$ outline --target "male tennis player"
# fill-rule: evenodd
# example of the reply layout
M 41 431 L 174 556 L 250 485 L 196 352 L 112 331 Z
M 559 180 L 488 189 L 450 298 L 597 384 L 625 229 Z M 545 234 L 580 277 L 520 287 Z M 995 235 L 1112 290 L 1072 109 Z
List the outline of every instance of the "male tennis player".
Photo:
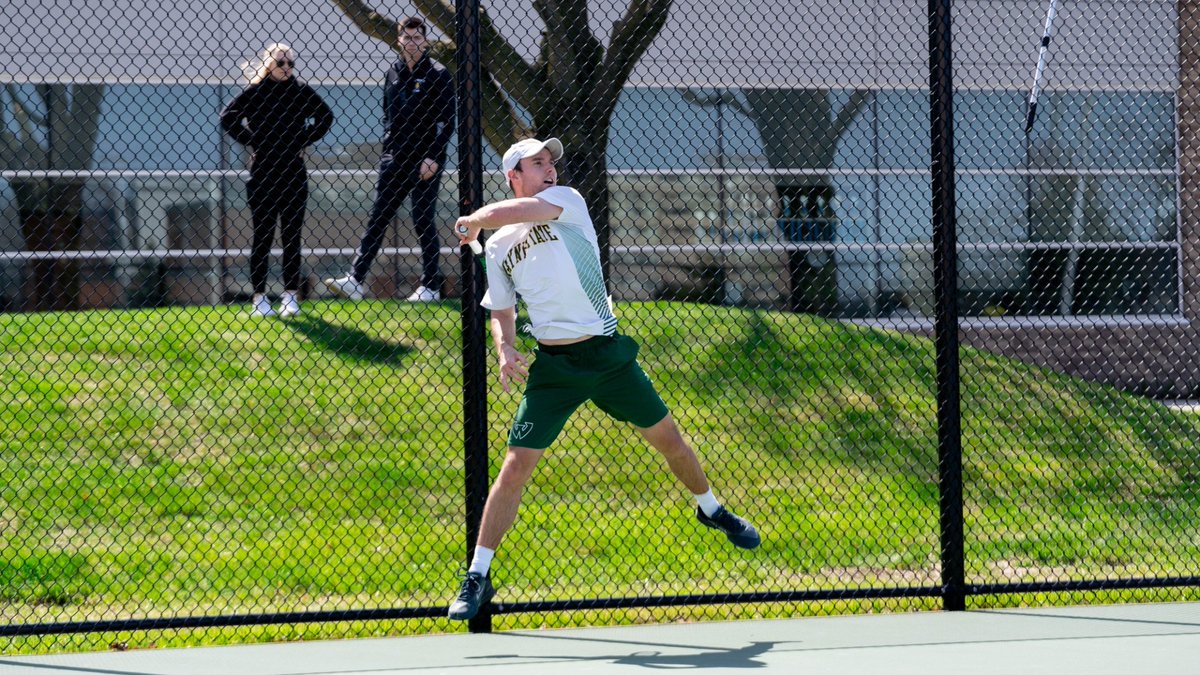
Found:
M 525 392 L 509 434 L 507 455 L 486 502 L 472 561 L 449 612 L 450 619 L 469 620 L 495 593 L 489 577 L 490 564 L 501 539 L 514 522 L 524 486 L 544 453 L 560 432 L 569 416 L 588 399 L 614 418 L 632 423 L 667 461 L 672 472 L 695 497 L 699 522 L 724 533 L 733 545 L 747 550 L 759 546 L 760 538 L 754 527 L 719 504 L 714 496 L 698 458 L 681 435 L 661 398 L 637 361 L 638 344 L 620 333 L 606 294 L 595 230 L 582 196 L 574 189 L 558 185 L 555 164 L 563 155 L 562 143 L 553 137 L 545 141 L 526 138 L 505 151 L 502 164 L 515 198 L 493 203 L 457 220 L 455 230 L 464 245 L 476 240 L 481 229 L 497 230 L 486 242 L 488 289 L 481 304 L 491 310 L 491 331 L 499 360 L 501 385 L 508 392 L 510 382 L 525 382 Z M 538 346 L 532 366 L 515 347 L 517 295 L 523 298 Z

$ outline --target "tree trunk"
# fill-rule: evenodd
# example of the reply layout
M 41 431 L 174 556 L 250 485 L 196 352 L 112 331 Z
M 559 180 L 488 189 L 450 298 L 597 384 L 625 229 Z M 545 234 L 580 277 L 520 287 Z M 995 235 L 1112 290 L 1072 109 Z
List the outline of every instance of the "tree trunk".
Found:
M 1181 242 L 1181 282 L 1183 294 L 1180 305 L 1184 315 L 1194 322 L 1200 315 L 1200 0 L 1179 0 L 1178 5 L 1178 49 L 1179 76 L 1177 94 L 1179 185 L 1179 230 Z
M 82 227 L 82 179 L 35 179 L 31 180 L 13 180 L 12 185 L 17 198 L 18 209 L 27 250 L 33 252 L 64 251 L 79 249 Z M 80 284 L 78 262 L 67 260 L 33 260 L 28 263 L 24 291 L 26 312 L 77 309 Z
M 576 146 L 580 149 L 563 157 L 566 165 L 565 177 L 560 178 L 560 182 L 576 188 L 584 198 L 595 226 L 600 254 L 602 271 L 607 285 L 610 262 L 609 248 L 611 235 L 608 204 L 610 196 L 607 175 L 605 145 Z
M 836 315 L 838 308 L 836 267 L 832 251 L 789 250 L 788 254 L 789 288 L 785 304 L 786 310 L 826 316 Z M 834 190 L 832 186 L 814 181 L 804 185 L 780 185 L 780 223 L 786 239 L 792 242 L 810 243 L 831 242 L 835 236 L 835 220 L 832 205 Z
M 18 98 L 14 88 L 5 89 L 13 99 L 12 108 L 20 112 L 17 129 L 0 126 L 6 150 L 3 164 L 17 170 L 55 170 L 78 171 L 90 168 L 97 135 L 105 85 L 40 84 L 34 88 L 45 112 L 38 120 L 30 107 Z M 81 240 L 84 179 L 73 177 L 19 178 L 12 181 L 27 251 L 35 252 L 78 250 Z M 33 260 L 28 263 L 25 290 L 27 312 L 77 308 L 79 299 L 79 263 L 71 260 Z M 33 130 L 35 125 L 43 127 L 47 144 L 44 149 Z
M 838 142 L 871 94 L 864 91 L 854 91 L 847 103 L 835 114 L 828 89 L 743 89 L 749 111 L 762 139 L 769 164 L 773 169 L 807 168 L 814 169 L 832 168 Z M 833 207 L 834 189 L 828 175 L 783 175 L 776 175 L 775 182 L 780 205 L 779 224 L 785 239 L 795 243 L 827 243 L 835 240 L 837 218 Z M 833 252 L 793 250 L 788 252 L 788 291 L 784 303 L 787 310 L 829 316 L 838 312 L 836 261 Z
M 559 164 L 559 183 L 573 187 L 580 192 L 586 203 L 595 228 L 600 252 L 601 266 L 606 286 L 609 282 L 611 230 L 609 220 L 609 201 L 610 195 L 607 173 L 607 124 L 598 124 L 560 119 L 556 122 L 549 120 L 535 120 L 535 127 L 539 138 L 557 137 L 564 143 L 564 158 Z

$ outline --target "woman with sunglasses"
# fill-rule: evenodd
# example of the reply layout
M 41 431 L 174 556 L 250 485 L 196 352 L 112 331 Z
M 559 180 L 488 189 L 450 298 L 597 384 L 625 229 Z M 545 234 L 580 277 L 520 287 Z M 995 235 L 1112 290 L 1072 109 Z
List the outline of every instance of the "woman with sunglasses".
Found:
M 247 193 L 253 225 L 253 238 L 249 262 L 253 294 L 251 313 L 257 316 L 276 315 L 266 295 L 266 283 L 275 225 L 278 221 L 283 252 L 282 261 L 284 290 L 278 315 L 288 317 L 300 314 L 299 295 L 301 284 L 301 234 L 307 199 L 307 175 L 304 162 L 304 148 L 326 135 L 333 123 L 332 111 L 313 88 L 297 79 L 294 73 L 296 54 L 289 45 L 274 42 L 266 47 L 257 64 L 243 64 L 249 85 L 220 112 L 220 124 L 233 140 L 253 150 Z

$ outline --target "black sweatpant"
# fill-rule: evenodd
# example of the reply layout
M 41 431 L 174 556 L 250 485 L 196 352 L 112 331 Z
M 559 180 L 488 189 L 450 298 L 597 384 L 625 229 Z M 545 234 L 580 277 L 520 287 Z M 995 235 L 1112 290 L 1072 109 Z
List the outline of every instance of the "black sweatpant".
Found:
M 399 209 L 405 198 L 412 194 L 412 215 L 422 252 L 422 267 L 421 286 L 440 291 L 442 281 L 439 263 L 440 241 L 435 221 L 436 209 L 441 173 L 426 181 L 419 180 L 420 162 L 403 162 L 385 154 L 381 161 L 374 205 L 358 252 L 352 264 L 352 276 L 360 282 L 364 282 L 371 266 L 382 245 L 388 225 Z
M 301 283 L 302 231 L 308 193 L 306 172 L 303 163 L 271 166 L 257 163 L 252 169 L 247 186 L 248 199 L 252 217 L 253 237 L 249 262 L 253 293 L 260 294 L 265 292 L 275 227 L 278 220 L 282 249 L 282 271 L 285 290 L 299 290 Z

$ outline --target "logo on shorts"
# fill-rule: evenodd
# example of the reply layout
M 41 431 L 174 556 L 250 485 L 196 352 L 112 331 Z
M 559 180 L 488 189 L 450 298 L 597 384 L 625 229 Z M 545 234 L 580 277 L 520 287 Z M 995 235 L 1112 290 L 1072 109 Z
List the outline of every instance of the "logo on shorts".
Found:
M 534 426 L 532 422 L 524 422 L 526 423 L 514 424 L 511 434 L 514 439 L 520 440 L 526 438 Z

